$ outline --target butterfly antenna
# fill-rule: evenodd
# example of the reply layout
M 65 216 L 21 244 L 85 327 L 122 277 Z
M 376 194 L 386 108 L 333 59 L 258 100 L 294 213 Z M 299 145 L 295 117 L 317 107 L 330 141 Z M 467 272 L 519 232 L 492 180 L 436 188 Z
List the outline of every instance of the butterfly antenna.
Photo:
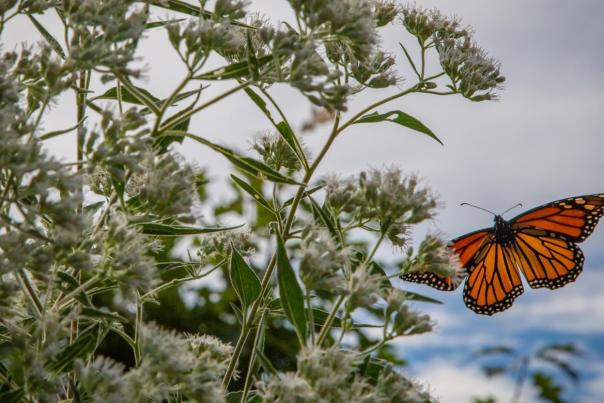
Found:
M 460 206 L 464 206 L 465 205 L 479 209 L 489 213 L 495 216 L 497 215 L 493 212 L 484 208 L 468 203 L 464 203 L 466 202 L 462 203 L 461 202 Z
M 522 203 L 519 203 L 506 210 L 502 213 L 499 215 L 503 216 L 503 215 L 517 207 L 521 207 L 523 206 Z

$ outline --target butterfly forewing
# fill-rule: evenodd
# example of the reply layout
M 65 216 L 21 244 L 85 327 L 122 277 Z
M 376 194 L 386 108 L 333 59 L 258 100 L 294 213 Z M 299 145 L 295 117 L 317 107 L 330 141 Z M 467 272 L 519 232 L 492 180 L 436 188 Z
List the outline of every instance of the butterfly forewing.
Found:
M 573 242 L 583 242 L 593 231 L 600 218 L 604 215 L 604 194 L 592 195 L 581 196 L 564 199 L 547 204 L 528 211 L 518 216 L 511 220 L 515 229 L 522 231 L 526 229 L 540 229 L 559 236 Z

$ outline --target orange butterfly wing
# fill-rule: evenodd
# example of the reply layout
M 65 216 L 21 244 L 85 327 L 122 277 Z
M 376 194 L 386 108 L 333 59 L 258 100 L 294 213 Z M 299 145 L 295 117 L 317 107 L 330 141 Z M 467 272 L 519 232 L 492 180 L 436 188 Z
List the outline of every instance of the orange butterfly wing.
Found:
M 593 231 L 600 218 L 604 215 L 604 194 L 573 197 L 560 200 L 544 205 L 528 211 L 516 217 L 511 220 L 516 230 L 523 231 L 526 229 L 540 229 L 559 236 L 569 241 L 576 242 L 583 242 Z
M 604 215 L 604 194 L 580 196 L 559 200 L 531 210 L 520 215 L 511 220 L 514 230 L 517 232 L 513 249 L 517 257 L 519 266 L 531 287 L 555 289 L 575 280 L 582 270 L 584 259 L 583 253 L 576 244 L 585 240 L 593 231 L 600 218 Z
M 517 234 L 515 242 L 512 248 L 517 259 L 518 264 L 531 288 L 539 288 L 546 287 L 550 289 L 555 289 L 575 280 L 582 270 L 584 259 L 583 253 L 576 244 L 556 235 L 546 234 L 539 230 L 526 230 Z
M 467 307 L 477 313 L 489 315 L 505 310 L 511 306 L 516 297 L 523 293 L 523 287 L 517 267 L 517 260 L 512 250 L 508 247 L 497 243 L 493 235 L 479 250 L 469 269 L 468 277 L 464 287 L 464 301 Z
M 467 234 L 452 241 L 449 246 L 459 257 L 462 267 L 467 269 L 472 259 L 490 233 L 492 233 L 492 229 L 484 229 Z M 402 275 L 401 278 L 406 281 L 425 284 L 442 291 L 452 291 L 458 288 L 463 280 L 463 276 L 459 278 L 442 276 L 431 272 L 413 272 Z

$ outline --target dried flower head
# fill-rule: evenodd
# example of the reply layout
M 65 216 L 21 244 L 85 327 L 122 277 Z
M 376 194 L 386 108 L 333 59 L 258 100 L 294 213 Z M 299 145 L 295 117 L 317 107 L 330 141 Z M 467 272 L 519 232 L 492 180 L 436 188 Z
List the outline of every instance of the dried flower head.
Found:
M 381 295 L 383 284 L 383 277 L 377 274 L 372 273 L 369 267 L 365 265 L 361 265 L 352 272 L 347 280 L 346 290 L 344 292 L 348 295 L 347 303 L 350 311 L 356 309 L 370 306 L 376 302 Z
M 454 89 L 465 97 L 473 101 L 491 100 L 496 99 L 496 90 L 500 89 L 505 80 L 500 71 L 500 63 L 496 60 L 489 57 L 485 51 L 476 44 L 469 38 L 465 37 L 460 39 L 452 38 L 446 38 L 436 41 L 438 51 L 441 65 L 444 71 L 450 78 Z
M 347 248 L 340 248 L 326 229 L 312 226 L 305 229 L 302 238 L 301 247 L 300 276 L 307 289 L 314 290 L 321 290 L 331 292 L 336 292 L 342 288 L 343 278 L 343 274 L 342 270 L 350 261 L 350 250 Z
M 248 230 L 233 230 L 231 231 L 223 231 L 210 234 L 200 239 L 200 244 L 198 254 L 205 263 L 215 264 L 228 258 L 231 252 L 231 248 L 235 247 L 242 256 L 247 256 L 253 253 L 257 249 L 253 241 L 251 232 Z
M 258 135 L 254 140 L 252 147 L 262 158 L 265 163 L 276 170 L 284 168 L 290 171 L 297 171 L 301 169 L 301 165 L 299 160 L 294 151 L 281 135 L 275 133 L 275 134 L 264 133 Z
M 126 297 L 132 297 L 136 290 L 147 291 L 151 289 L 157 281 L 155 264 L 152 258 L 147 254 L 148 250 L 146 239 L 136 228 L 128 224 L 127 218 L 117 211 L 113 211 L 106 227 L 98 236 L 98 251 L 102 258 L 99 267 L 107 276 L 116 280 Z
M 142 206 L 146 207 L 147 211 L 158 216 L 181 216 L 189 214 L 195 197 L 195 174 L 191 166 L 169 152 L 158 155 L 152 152 L 147 152 L 140 162 L 140 170 L 132 176 L 128 182 L 126 189 L 130 196 L 136 197 Z
M 336 211 L 347 213 L 360 222 L 371 221 L 379 222 L 381 230 L 386 232 L 396 245 L 404 245 L 406 240 L 395 238 L 404 236 L 406 232 L 405 226 L 418 223 L 433 217 L 438 203 L 436 198 L 428 188 L 420 188 L 419 180 L 415 175 L 404 176 L 398 168 L 391 168 L 383 171 L 374 169 L 368 172 L 362 172 L 357 178 L 339 179 L 332 177 L 327 178 L 325 182 L 326 196 L 329 203 Z M 389 232 L 392 226 L 393 230 Z
M 148 399 L 154 401 L 160 401 L 168 398 L 171 391 L 180 389 L 184 395 L 195 401 L 205 403 L 224 402 L 224 395 L 221 385 L 221 379 L 227 366 L 226 354 L 222 354 L 219 350 L 225 351 L 225 346 L 217 346 L 215 340 L 196 338 L 187 338 L 151 323 L 143 325 L 140 330 L 141 360 L 139 367 L 130 371 L 128 375 L 132 380 L 140 383 L 144 382 L 145 387 L 139 390 L 141 401 Z
M 440 234 L 428 234 L 418 248 L 416 256 L 413 257 L 413 249 L 409 247 L 407 258 L 403 261 L 401 265 L 403 273 L 422 272 L 429 272 L 437 274 L 441 276 L 454 278 L 459 283 L 463 277 L 465 272 L 461 265 L 459 258 L 448 246 L 447 242 Z
M 135 397 L 132 389 L 129 386 L 128 379 L 125 375 L 125 369 L 124 365 L 102 356 L 99 356 L 93 361 L 86 366 L 82 360 L 75 360 L 75 371 L 78 377 L 80 387 L 86 392 L 87 396 L 92 402 L 97 403 L 107 402 L 124 403 L 131 402 Z

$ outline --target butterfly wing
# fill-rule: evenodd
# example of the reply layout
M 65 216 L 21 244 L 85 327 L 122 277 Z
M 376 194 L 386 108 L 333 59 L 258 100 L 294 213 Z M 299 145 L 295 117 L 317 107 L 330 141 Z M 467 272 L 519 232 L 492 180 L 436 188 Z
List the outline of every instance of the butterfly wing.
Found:
M 575 243 L 555 234 L 536 229 L 526 229 L 516 235 L 516 239 L 513 248 L 520 268 L 531 288 L 544 288 L 555 289 L 575 280 L 582 270 L 584 259 L 583 253 Z
M 517 260 L 513 251 L 508 247 L 496 242 L 495 237 L 491 236 L 489 240 L 479 249 L 471 263 L 467 280 L 464 287 L 464 300 L 467 307 L 479 314 L 493 315 L 510 307 L 515 299 L 524 292 L 517 266 Z
M 492 229 L 483 229 L 465 235 L 455 239 L 450 242 L 449 246 L 459 257 L 461 265 L 467 270 L 472 260 L 481 246 L 492 232 Z M 458 288 L 464 277 L 448 277 L 429 272 L 413 272 L 402 275 L 401 278 L 406 281 L 425 284 L 442 291 L 452 291 Z
M 528 211 L 512 219 L 511 222 L 515 230 L 522 232 L 527 229 L 540 229 L 560 238 L 565 239 L 571 242 L 583 242 L 593 231 L 600 218 L 604 215 L 604 194 L 573 197 L 552 202 Z
M 532 288 L 544 288 L 555 289 L 575 280 L 582 270 L 584 259 L 583 253 L 575 243 L 584 241 L 593 231 L 600 218 L 604 215 L 604 194 L 580 196 L 564 199 L 541 206 L 517 216 L 511 221 L 516 234 L 513 248 L 520 268 Z

